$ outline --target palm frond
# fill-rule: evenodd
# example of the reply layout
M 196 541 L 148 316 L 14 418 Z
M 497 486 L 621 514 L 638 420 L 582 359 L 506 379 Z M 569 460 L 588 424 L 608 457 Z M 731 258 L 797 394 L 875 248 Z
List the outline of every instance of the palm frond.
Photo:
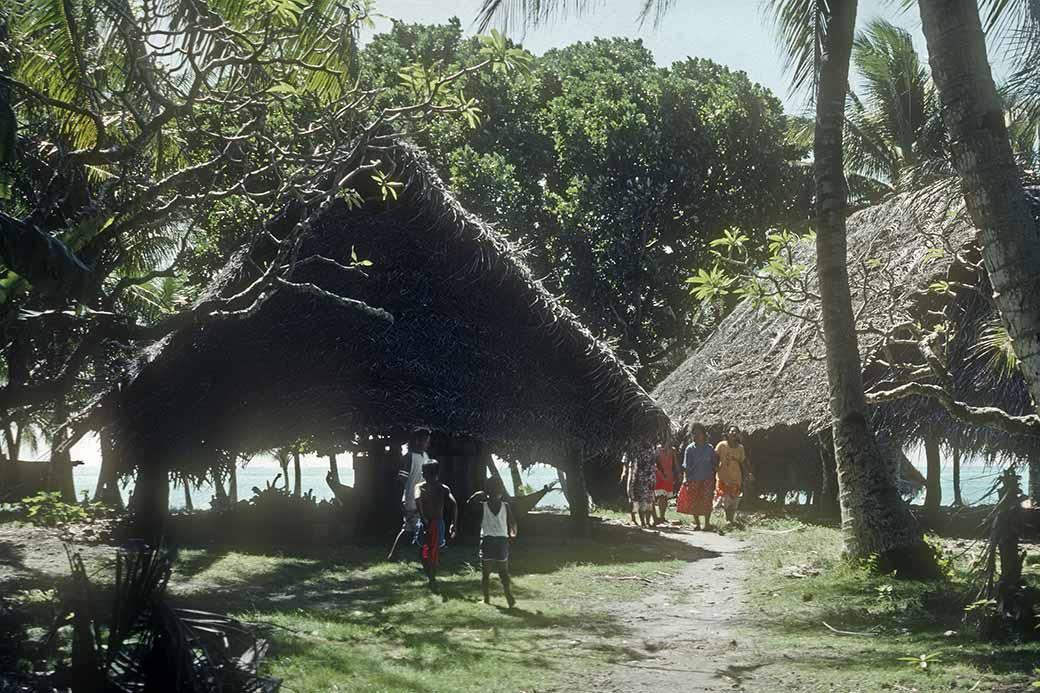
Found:
M 828 0 L 773 0 L 769 5 L 781 51 L 784 57 L 785 69 L 791 76 L 791 94 L 807 92 L 812 100 L 815 96 L 818 74 L 827 27 L 831 12 Z
M 977 342 L 969 351 L 971 358 L 984 361 L 985 365 L 1001 380 L 1006 380 L 1013 376 L 1018 370 L 1018 360 L 1011 337 L 1002 319 L 999 314 L 995 314 L 984 322 L 979 331 L 979 336 Z

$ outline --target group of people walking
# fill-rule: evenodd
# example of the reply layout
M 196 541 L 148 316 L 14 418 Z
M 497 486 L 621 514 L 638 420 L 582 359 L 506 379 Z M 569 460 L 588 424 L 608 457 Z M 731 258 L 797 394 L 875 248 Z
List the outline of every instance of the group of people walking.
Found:
M 693 424 L 689 430 L 692 440 L 686 446 L 687 431 L 680 431 L 673 440 L 644 447 L 633 454 L 626 455 L 623 473 L 632 507 L 631 514 L 633 523 L 646 527 L 664 523 L 671 498 L 676 498 L 676 512 L 692 516 L 694 530 L 704 529 L 712 530 L 711 517 L 715 505 L 721 506 L 729 523 L 735 523 L 740 500 L 747 481 L 753 479 L 747 452 L 741 441 L 740 430 L 735 426 L 730 426 L 724 439 L 716 445 L 709 444 L 707 429 L 701 424 Z M 682 449 L 681 457 L 676 453 Z
M 413 544 L 419 547 L 422 564 L 431 589 L 437 586 L 436 577 L 440 562 L 440 552 L 447 540 L 455 538 L 459 512 L 458 504 L 450 488 L 440 480 L 440 467 L 438 461 L 429 459 L 428 452 L 431 435 L 428 430 L 418 430 L 413 433 L 399 475 L 404 487 L 401 499 L 404 516 L 403 523 L 388 556 L 388 560 L 392 559 L 401 541 L 410 535 Z M 505 488 L 500 478 L 494 477 L 487 480 L 484 491 L 476 491 L 466 503 L 482 506 L 482 518 L 478 556 L 482 567 L 482 587 L 484 602 L 490 604 L 490 579 L 493 570 L 498 573 L 508 605 L 512 609 L 515 604 L 508 567 L 509 545 L 517 536 L 517 525 L 512 509 L 506 499 Z
M 664 523 L 671 499 L 676 498 L 676 511 L 692 516 L 695 529 L 710 529 L 713 505 L 720 504 L 729 522 L 734 523 L 745 481 L 751 478 L 748 457 L 736 426 L 730 426 L 724 440 L 713 446 L 708 441 L 706 427 L 696 423 L 689 429 L 693 439 L 687 446 L 685 430 L 666 443 L 645 446 L 636 453 L 625 457 L 623 476 L 632 505 L 632 521 L 645 527 Z M 413 433 L 399 475 L 404 487 L 401 498 L 404 520 L 387 559 L 392 559 L 401 541 L 410 535 L 413 543 L 419 547 L 423 566 L 431 587 L 435 587 L 441 551 L 448 539 L 455 537 L 460 508 L 450 488 L 440 480 L 439 464 L 428 456 L 430 431 L 420 430 Z M 494 477 L 487 480 L 485 490 L 474 493 L 466 502 L 481 506 L 482 514 L 479 553 L 484 601 L 490 603 L 490 578 L 493 571 L 498 573 L 509 608 L 515 604 L 508 567 L 510 542 L 517 536 L 517 524 L 501 479 Z

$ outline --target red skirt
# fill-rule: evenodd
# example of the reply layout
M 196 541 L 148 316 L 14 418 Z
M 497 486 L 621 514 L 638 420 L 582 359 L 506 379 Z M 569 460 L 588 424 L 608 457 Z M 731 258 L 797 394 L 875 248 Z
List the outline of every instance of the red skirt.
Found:
M 716 498 L 728 497 L 736 497 L 741 495 L 741 486 L 737 483 L 727 483 L 720 480 L 716 491 Z
M 715 489 L 715 478 L 696 481 L 687 481 L 681 488 L 677 502 L 677 511 L 684 514 L 699 515 L 705 515 L 710 513 Z

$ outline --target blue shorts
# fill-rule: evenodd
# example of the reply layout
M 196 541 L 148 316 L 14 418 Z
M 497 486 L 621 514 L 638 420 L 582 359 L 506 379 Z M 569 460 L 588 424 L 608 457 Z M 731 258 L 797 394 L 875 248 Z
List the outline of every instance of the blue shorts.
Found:
M 422 521 L 417 519 L 412 543 L 421 547 L 426 541 L 426 526 Z M 443 520 L 436 520 L 439 531 L 439 547 L 442 548 L 446 545 L 446 540 L 445 525 Z
M 480 540 L 479 557 L 481 561 L 488 561 L 503 562 L 508 561 L 509 555 L 509 542 L 507 537 L 495 536 L 483 536 Z

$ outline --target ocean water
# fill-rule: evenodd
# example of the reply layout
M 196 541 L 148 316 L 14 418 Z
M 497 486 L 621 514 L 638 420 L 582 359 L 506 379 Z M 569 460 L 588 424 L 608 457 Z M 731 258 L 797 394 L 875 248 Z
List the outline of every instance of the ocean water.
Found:
M 999 466 L 988 465 L 981 461 L 973 460 L 962 463 L 961 472 L 962 497 L 966 503 L 993 502 L 996 497 L 989 494 L 1001 470 Z M 280 468 L 274 460 L 259 458 L 238 469 L 238 487 L 240 500 L 251 497 L 253 486 L 262 489 L 280 473 Z M 332 499 L 332 494 L 324 480 L 329 466 L 322 458 L 304 458 L 301 467 L 302 491 L 312 491 L 317 499 Z M 78 497 L 86 490 L 92 496 L 96 485 L 100 465 L 97 461 L 85 463 L 74 468 L 74 480 Z M 556 480 L 556 469 L 547 465 L 535 465 L 521 473 L 525 484 L 537 489 Z M 190 490 L 195 509 L 207 509 L 213 497 L 212 485 L 206 484 Z M 952 467 L 944 463 L 941 476 L 943 503 L 947 505 L 953 501 Z M 549 493 L 542 501 L 539 507 L 567 508 L 567 500 L 558 488 Z M 353 485 L 353 472 L 349 456 L 343 456 L 338 465 L 342 484 Z M 182 509 L 185 505 L 183 489 L 178 486 L 171 489 L 171 508 Z M 908 452 L 912 463 L 924 474 L 925 470 L 923 451 L 912 450 Z M 497 462 L 500 474 L 511 494 L 512 483 L 508 468 L 504 463 Z M 132 486 L 132 482 L 122 487 L 124 500 L 128 499 Z M 1027 472 L 1022 467 L 1022 486 L 1027 489 Z M 918 504 L 924 501 L 921 493 L 913 502 Z M 278 479 L 279 485 L 284 484 L 285 479 Z
M 264 489 L 269 482 L 273 482 L 282 469 L 273 459 L 260 458 L 252 461 L 237 471 L 238 498 L 243 501 L 253 495 L 252 488 Z M 320 458 L 303 458 L 301 466 L 301 487 L 303 494 L 311 490 L 317 499 L 332 500 L 333 496 L 324 479 L 329 469 L 327 460 Z M 87 462 L 74 468 L 74 483 L 78 498 L 86 491 L 92 498 L 100 470 L 100 462 Z M 546 465 L 534 465 L 522 473 L 523 481 L 535 489 L 539 489 L 557 479 L 556 469 Z M 208 509 L 215 493 L 211 484 L 205 484 L 200 487 L 190 489 L 193 507 L 197 509 Z M 539 504 L 540 508 L 551 507 L 566 508 L 568 503 L 558 487 L 546 495 Z M 350 456 L 339 456 L 338 465 L 341 484 L 353 485 L 353 472 Z M 172 509 L 182 509 L 186 506 L 183 486 L 175 485 L 171 488 L 170 503 Z M 497 466 L 508 490 L 513 493 L 512 484 L 508 466 L 498 462 Z M 124 501 L 128 500 L 133 487 L 132 480 L 121 488 Z M 285 482 L 284 476 L 276 482 L 281 487 Z M 290 478 L 293 472 L 290 464 Z

